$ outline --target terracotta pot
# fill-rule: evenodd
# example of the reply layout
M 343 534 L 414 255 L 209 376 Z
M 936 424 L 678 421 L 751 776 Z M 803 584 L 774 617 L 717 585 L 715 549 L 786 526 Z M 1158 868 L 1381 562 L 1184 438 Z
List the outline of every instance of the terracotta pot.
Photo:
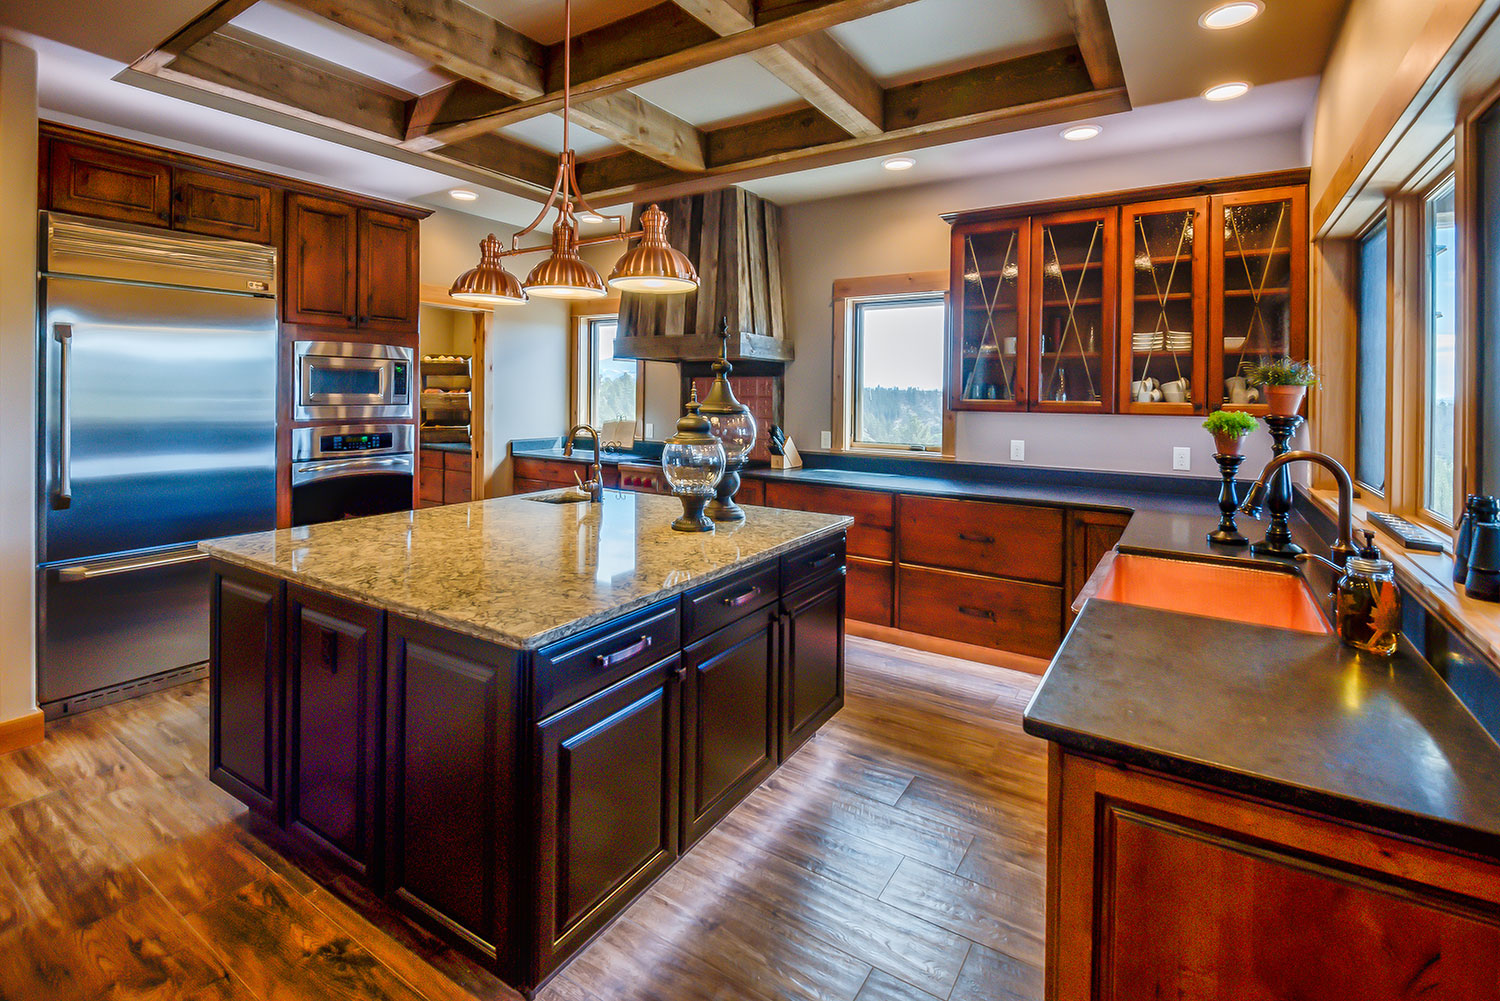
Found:
M 1298 385 L 1268 385 L 1263 387 L 1270 414 L 1278 416 L 1295 416 L 1301 406 L 1307 387 Z
M 1216 453 L 1223 455 L 1238 455 L 1242 453 L 1243 437 L 1236 435 L 1213 433 Z

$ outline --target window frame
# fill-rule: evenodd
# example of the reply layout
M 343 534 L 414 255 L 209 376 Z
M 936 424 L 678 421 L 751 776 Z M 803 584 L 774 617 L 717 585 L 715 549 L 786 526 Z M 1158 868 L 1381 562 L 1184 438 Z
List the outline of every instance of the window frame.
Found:
M 1391 313 L 1392 265 L 1392 241 L 1397 237 L 1398 227 L 1392 216 L 1391 205 L 1387 203 L 1368 220 L 1350 240 L 1352 254 L 1354 283 L 1352 316 L 1353 322 L 1353 365 L 1349 385 L 1352 417 L 1350 424 L 1350 473 L 1362 493 L 1362 498 L 1369 508 L 1381 510 L 1391 510 L 1392 481 L 1392 430 L 1393 425 L 1391 373 L 1396 370 L 1392 364 L 1393 327 Z M 1376 231 L 1384 228 L 1386 243 L 1385 268 L 1385 348 L 1386 360 L 1385 383 L 1385 428 L 1382 460 L 1383 486 L 1378 488 L 1359 478 L 1360 404 L 1360 358 L 1361 320 L 1359 304 L 1362 297 L 1363 267 L 1362 251 L 1365 243 Z
M 1420 341 L 1420 378 L 1415 415 L 1417 447 L 1414 451 L 1413 485 L 1414 511 L 1421 520 L 1446 532 L 1453 532 L 1462 509 L 1464 438 L 1463 418 L 1467 385 L 1463 374 L 1464 354 L 1462 267 L 1459 208 L 1459 186 L 1456 165 L 1450 162 L 1435 179 L 1414 196 L 1420 221 L 1419 254 L 1421 321 L 1416 333 Z M 1429 262 L 1428 206 L 1441 190 L 1451 184 L 1454 198 L 1454 236 L 1449 250 L 1454 256 L 1454 362 L 1453 495 L 1450 500 L 1451 520 L 1427 506 L 1429 445 L 1428 422 L 1433 402 L 1430 391 L 1434 332 L 1431 325 L 1434 294 L 1433 270 Z
M 618 310 L 574 315 L 574 334 L 570 348 L 570 424 L 593 424 L 593 412 L 595 408 L 598 372 L 597 361 L 597 328 L 600 323 L 613 321 L 618 324 Z M 644 439 L 644 374 L 641 363 L 636 360 L 635 439 Z
M 955 423 L 948 396 L 952 317 L 949 305 L 949 272 L 933 271 L 837 280 L 833 286 L 833 409 L 831 415 L 831 446 L 833 450 L 897 454 L 914 458 L 950 459 L 954 456 Z M 856 311 L 860 304 L 875 301 L 897 301 L 902 300 L 941 300 L 944 311 L 941 360 L 943 376 L 941 395 L 942 434 L 940 447 L 915 447 L 898 443 L 859 442 L 855 436 L 857 413 L 857 334 Z

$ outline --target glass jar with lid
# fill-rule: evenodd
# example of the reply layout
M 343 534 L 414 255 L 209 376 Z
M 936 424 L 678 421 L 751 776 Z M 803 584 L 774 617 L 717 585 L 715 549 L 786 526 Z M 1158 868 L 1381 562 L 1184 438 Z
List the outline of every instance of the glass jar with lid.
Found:
M 697 532 L 713 530 L 713 521 L 704 514 L 704 508 L 714 496 L 726 464 L 725 451 L 719 439 L 713 435 L 709 421 L 699 413 L 699 404 L 695 388 L 686 407 L 687 413 L 677 422 L 677 431 L 663 446 L 662 467 L 673 494 L 682 501 L 684 514 L 672 523 L 672 528 L 679 531 Z

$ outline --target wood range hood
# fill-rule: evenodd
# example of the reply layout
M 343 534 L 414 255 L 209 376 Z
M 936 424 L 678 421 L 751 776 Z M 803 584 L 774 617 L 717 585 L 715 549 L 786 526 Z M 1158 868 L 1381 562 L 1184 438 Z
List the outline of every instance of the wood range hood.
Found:
M 718 333 L 722 319 L 728 319 L 730 361 L 755 363 L 754 369 L 778 371 L 794 356 L 787 337 L 780 250 L 781 210 L 777 205 L 736 187 L 728 187 L 711 192 L 677 198 L 659 204 L 669 217 L 668 242 L 688 256 L 700 274 L 700 288 L 684 295 L 622 294 L 615 357 L 698 364 L 718 358 L 720 347 Z M 646 206 L 636 206 L 637 219 Z

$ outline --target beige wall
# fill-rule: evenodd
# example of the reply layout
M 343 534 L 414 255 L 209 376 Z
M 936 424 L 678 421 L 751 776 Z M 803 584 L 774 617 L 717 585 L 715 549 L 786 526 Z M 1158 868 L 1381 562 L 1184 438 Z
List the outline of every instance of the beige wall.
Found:
M 0 723 L 35 710 L 35 626 L 34 593 L 35 535 L 36 261 L 31 249 L 36 245 L 37 142 L 36 57 L 33 51 L 8 42 L 0 42 L 0 193 L 0 245 L 6 249 L 0 255 Z
M 486 495 L 508 492 L 511 473 L 504 449 L 512 439 L 563 435 L 568 429 L 569 309 L 564 301 L 535 299 L 522 306 L 497 307 L 484 359 L 485 413 L 482 417 L 486 430 Z M 479 241 L 491 231 L 507 242 L 515 227 L 459 212 L 439 210 L 421 223 L 420 272 L 422 284 L 448 287 L 458 275 L 478 263 Z M 507 268 L 522 278 L 540 257 L 534 255 L 506 260 Z
M 784 269 L 788 290 L 788 317 L 797 357 L 787 371 L 787 429 L 804 451 L 819 448 L 821 432 L 831 428 L 832 340 L 831 290 L 835 279 L 948 269 L 949 227 L 940 217 L 943 212 L 1306 166 L 1300 129 L 1226 143 L 1193 145 L 977 178 L 786 206 L 784 210 Z M 1192 448 L 1192 475 L 1217 476 L 1210 440 L 1201 428 L 1201 417 L 1089 416 L 966 413 L 958 415 L 957 454 L 962 460 L 1008 463 L 1010 439 L 1025 440 L 1026 465 L 1170 474 L 1173 446 Z M 1248 463 L 1256 469 L 1269 453 L 1260 435 Z

